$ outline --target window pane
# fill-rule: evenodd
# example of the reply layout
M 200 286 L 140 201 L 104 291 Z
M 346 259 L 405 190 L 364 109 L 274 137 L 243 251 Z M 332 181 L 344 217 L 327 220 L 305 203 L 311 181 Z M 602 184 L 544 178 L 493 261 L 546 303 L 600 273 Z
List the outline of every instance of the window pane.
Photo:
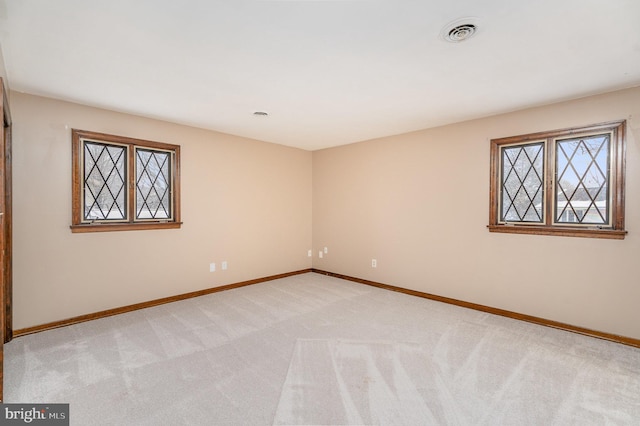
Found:
M 136 219 L 170 219 L 172 215 L 171 212 L 171 155 L 169 152 L 140 149 L 136 149 Z
M 84 141 L 84 175 L 83 179 L 84 195 L 83 220 L 121 220 L 126 219 L 126 202 L 125 169 L 126 147 L 110 145 Z
M 543 197 L 544 142 L 530 144 L 504 147 L 501 151 L 501 214 L 500 221 L 505 222 L 526 222 L 541 223 L 543 219 L 544 204 Z
M 555 221 L 560 223 L 609 224 L 609 187 L 608 170 L 610 137 L 609 133 L 579 138 L 560 140 L 556 141 L 556 158 Z

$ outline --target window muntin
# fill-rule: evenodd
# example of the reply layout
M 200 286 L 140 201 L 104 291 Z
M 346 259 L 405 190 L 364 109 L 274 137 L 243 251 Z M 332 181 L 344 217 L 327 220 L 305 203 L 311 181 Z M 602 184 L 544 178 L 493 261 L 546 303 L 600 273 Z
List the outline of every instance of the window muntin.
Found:
M 172 219 L 172 205 L 171 201 L 172 183 L 171 175 L 172 165 L 172 154 L 168 151 L 154 150 L 143 148 L 136 148 L 136 220 L 163 219 Z
M 81 143 L 83 147 L 83 199 L 83 222 L 103 221 L 118 221 L 127 220 L 126 171 L 127 146 L 108 144 L 81 138 Z
M 555 139 L 555 168 L 556 172 L 554 190 L 554 219 L 555 223 L 610 226 L 611 220 L 610 214 L 611 208 L 609 176 L 611 156 L 611 132 L 601 134 L 589 135 L 564 139 Z
M 543 141 L 533 143 L 501 146 L 501 166 L 500 223 L 510 222 L 543 223 L 544 215 L 544 161 L 545 145 Z
M 491 232 L 499 232 L 623 239 L 626 233 L 624 229 L 625 120 L 588 126 L 491 140 L 490 222 L 488 227 Z
M 72 134 L 73 168 L 72 173 L 73 188 L 72 197 L 72 232 L 91 232 L 180 227 L 180 200 L 179 169 L 180 147 L 176 145 L 142 140 L 73 129 Z

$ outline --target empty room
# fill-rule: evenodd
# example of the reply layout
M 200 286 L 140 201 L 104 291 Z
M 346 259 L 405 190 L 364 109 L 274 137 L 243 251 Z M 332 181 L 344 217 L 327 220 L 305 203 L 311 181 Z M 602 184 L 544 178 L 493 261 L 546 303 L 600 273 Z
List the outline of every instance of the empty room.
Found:
M 438 0 L 245 0 L 237 1 L 173 0 L 0 0 L 0 104 L 4 122 L 0 150 L 0 296 L 1 424 L 144 425 L 514 425 L 631 425 L 640 423 L 640 4 L 633 0 L 450 1 Z

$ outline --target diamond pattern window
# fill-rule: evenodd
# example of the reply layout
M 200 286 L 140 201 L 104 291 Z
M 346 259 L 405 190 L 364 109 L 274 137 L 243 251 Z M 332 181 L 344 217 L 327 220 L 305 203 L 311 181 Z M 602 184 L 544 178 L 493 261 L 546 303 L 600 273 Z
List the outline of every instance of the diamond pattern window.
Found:
M 84 144 L 83 166 L 84 172 L 83 182 L 84 192 L 84 202 L 83 221 L 106 220 L 126 220 L 126 193 L 125 189 L 126 173 L 126 146 L 107 145 L 87 140 Z
M 555 208 L 555 222 L 560 223 L 573 223 L 603 225 L 607 225 L 609 221 L 609 148 L 610 134 L 601 134 L 580 138 L 573 138 L 556 141 L 556 149 Z
M 171 218 L 172 207 L 170 194 L 171 192 L 171 153 L 138 148 L 136 151 L 136 219 L 167 219 Z
M 72 134 L 73 168 L 72 221 L 71 232 L 89 232 L 149 229 L 179 228 L 181 224 L 180 219 L 180 205 L 179 170 L 180 146 L 73 129 Z
M 625 120 L 589 126 L 491 140 L 490 223 L 488 227 L 491 232 L 521 233 L 623 239 L 626 234 L 624 227 L 624 208 Z
M 505 146 L 502 151 L 502 168 L 501 221 L 506 222 L 519 222 L 542 223 L 544 210 L 543 197 L 543 171 L 544 143 L 536 143 L 523 145 Z

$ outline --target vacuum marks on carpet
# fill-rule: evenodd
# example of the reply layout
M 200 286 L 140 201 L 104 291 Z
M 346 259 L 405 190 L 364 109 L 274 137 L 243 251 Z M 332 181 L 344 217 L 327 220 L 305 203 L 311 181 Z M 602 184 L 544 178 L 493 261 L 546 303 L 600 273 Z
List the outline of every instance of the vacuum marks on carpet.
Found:
M 530 345 L 514 357 L 512 351 L 505 351 L 508 357 L 487 363 L 482 342 L 468 353 L 465 359 L 454 372 L 441 347 L 433 347 L 424 344 L 378 341 L 299 339 L 296 343 L 275 416 L 274 424 L 338 424 L 342 425 L 367 424 L 401 425 L 414 424 L 446 424 L 473 425 L 502 423 L 533 424 L 583 424 L 581 420 L 598 418 L 601 422 L 626 423 L 640 413 L 640 405 L 633 415 L 627 409 L 637 401 L 638 381 L 612 372 L 600 371 L 594 375 L 592 370 L 608 367 L 585 364 L 569 354 L 565 357 L 553 357 L 552 366 L 542 347 Z M 589 381 L 604 375 L 611 379 L 601 387 Z M 583 390 L 601 388 L 597 396 Z M 481 390 L 478 383 L 485 383 Z

